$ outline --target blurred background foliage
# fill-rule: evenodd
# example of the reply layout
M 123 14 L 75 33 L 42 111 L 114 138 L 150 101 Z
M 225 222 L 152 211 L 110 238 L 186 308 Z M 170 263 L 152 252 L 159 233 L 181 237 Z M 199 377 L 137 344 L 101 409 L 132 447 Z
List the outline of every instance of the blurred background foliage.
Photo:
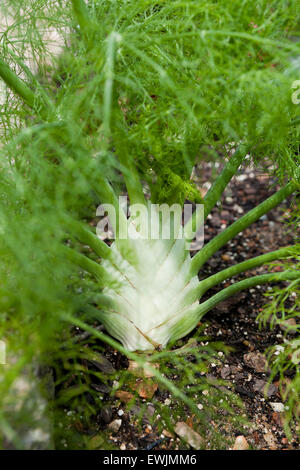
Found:
M 90 386 L 92 372 L 85 366 L 87 347 L 73 338 L 79 333 L 74 326 L 70 329 L 68 315 L 86 318 L 86 301 L 98 288 L 89 277 L 70 263 L 61 249 L 62 243 L 72 243 L 64 226 L 67 220 L 87 220 L 92 226 L 99 197 L 99 183 L 104 174 L 121 194 L 125 192 L 121 174 L 130 171 L 130 165 L 137 167 L 142 180 L 152 191 L 154 202 L 202 200 L 189 179 L 196 160 L 226 159 L 229 144 L 246 140 L 255 163 L 268 161 L 279 178 L 299 177 L 299 127 L 288 125 L 300 112 L 291 99 L 291 83 L 300 77 L 299 44 L 298 0 L 244 2 L 212 1 L 88 0 L 87 5 L 91 21 L 79 27 L 70 3 L 63 0 L 2 0 L 0 41 L 1 56 L 34 93 L 34 111 L 6 87 L 1 88 L 0 131 L 1 135 L 0 158 L 1 175 L 0 206 L 0 311 L 0 337 L 8 342 L 7 365 L 1 366 L 0 397 L 0 424 L 2 445 L 24 447 L 34 445 L 35 434 L 27 441 L 30 420 L 39 421 L 44 412 L 59 415 L 66 405 L 79 411 L 87 420 L 96 415 L 98 404 Z M 178 385 L 191 399 L 207 384 L 197 369 L 205 366 L 204 358 L 195 356 L 195 369 L 185 370 L 183 358 L 166 352 L 165 373 L 176 367 L 180 371 Z M 44 382 L 44 394 L 53 404 L 53 379 L 59 392 L 57 402 L 50 410 L 43 407 L 43 396 L 37 393 L 42 409 L 35 417 L 31 410 L 35 402 L 29 403 L 21 397 L 36 382 Z M 43 433 L 48 446 L 60 445 L 59 417 L 55 420 L 45 418 Z M 219 401 L 219 389 L 215 387 L 217 396 L 213 394 L 203 432 Z M 87 346 L 94 342 L 101 353 L 108 347 L 99 339 L 89 339 Z M 72 435 L 71 446 L 87 445 Z M 73 397 L 64 382 L 77 387 Z M 214 348 L 204 350 L 208 358 L 214 357 Z M 183 413 L 186 405 L 181 404 L 175 413 Z M 164 419 L 174 424 L 174 419 L 167 414 Z M 191 391 L 187 392 L 187 383 L 194 383 Z M 113 379 L 121 383 L 126 375 Z M 108 380 L 98 375 L 98 383 Z M 51 441 L 50 435 L 56 436 L 56 445 Z M 100 446 L 110 446 L 104 440 Z M 23 383 L 16 385 L 21 376 Z

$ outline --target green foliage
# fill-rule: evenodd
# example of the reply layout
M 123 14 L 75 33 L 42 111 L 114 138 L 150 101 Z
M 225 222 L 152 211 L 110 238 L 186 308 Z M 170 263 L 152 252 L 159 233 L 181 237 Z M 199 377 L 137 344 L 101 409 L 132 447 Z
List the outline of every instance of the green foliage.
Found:
M 108 378 L 86 367 L 88 353 L 82 345 L 72 341 L 71 324 L 87 329 L 101 352 L 105 344 L 142 363 L 146 358 L 127 353 L 119 344 L 86 323 L 95 312 L 96 298 L 105 283 L 94 280 L 84 267 L 75 266 L 67 255 L 66 246 L 86 255 L 86 259 L 99 262 L 99 256 L 69 228 L 76 222 L 88 222 L 93 226 L 96 207 L 105 199 L 125 191 L 124 184 L 134 197 L 141 198 L 138 181 L 150 188 L 153 202 L 183 203 L 186 198 L 200 203 L 201 198 L 189 180 L 194 162 L 210 154 L 210 158 L 224 158 L 227 144 L 245 142 L 251 150 L 251 157 L 257 162 L 268 156 L 280 178 L 297 178 L 299 162 L 299 128 L 289 123 L 300 113 L 291 101 L 291 83 L 298 78 L 297 59 L 300 46 L 290 38 L 298 34 L 297 0 L 279 2 L 262 0 L 257 2 L 197 1 L 88 1 L 86 9 L 82 3 L 44 0 L 3 0 L 0 7 L 11 19 L 0 37 L 1 54 L 0 73 L 8 86 L 1 97 L 1 129 L 0 256 L 0 337 L 5 339 L 9 347 L 7 364 L 0 382 L 0 424 L 3 443 L 11 442 L 22 448 L 6 400 L 18 378 L 34 372 L 25 366 L 42 363 L 56 368 L 57 401 L 54 406 L 54 414 L 60 415 L 64 405 L 81 410 L 88 426 L 100 405 L 91 398 L 91 374 L 104 383 Z M 163 421 L 170 429 L 186 409 L 193 410 L 204 431 L 209 416 L 219 415 L 221 389 L 212 384 L 203 414 L 195 405 L 194 398 L 206 387 L 211 387 L 199 371 L 205 362 L 202 356 L 214 357 L 214 351 L 202 346 L 191 354 L 191 369 L 185 370 L 183 358 L 168 350 L 157 354 L 163 372 L 156 372 L 155 379 L 175 396 L 174 416 L 162 410 Z M 53 27 L 62 36 L 62 49 L 57 56 L 45 34 Z M 174 385 L 171 369 L 177 367 L 179 379 Z M 80 437 L 72 435 L 72 446 L 81 446 Z M 107 180 L 112 184 L 113 194 L 107 192 Z M 26 409 L 25 424 L 30 427 L 29 413 Z M 118 379 L 122 384 L 127 373 L 123 371 Z M 225 400 L 224 407 L 233 415 Z M 56 428 L 57 442 L 61 433 Z
M 52 120 L 79 124 L 88 148 L 107 159 L 107 153 L 116 150 L 125 159 L 134 158 L 141 174 L 149 181 L 156 175 L 168 186 L 178 188 L 178 177 L 187 181 L 196 156 L 201 154 L 206 147 L 222 148 L 226 143 L 247 140 L 257 158 L 267 155 L 278 165 L 284 175 L 295 171 L 299 160 L 291 151 L 295 144 L 295 129 L 288 127 L 289 121 L 298 115 L 297 107 L 291 102 L 292 82 L 298 78 L 297 57 L 300 48 L 289 37 L 297 34 L 297 1 L 283 2 L 261 0 L 254 3 L 203 2 L 193 1 L 182 2 L 116 1 L 112 9 L 110 2 L 89 1 L 88 5 L 91 21 L 89 37 L 81 41 L 79 28 L 74 22 L 70 2 L 64 8 L 60 2 L 30 0 L 4 3 L 15 19 L 1 42 L 5 59 L 12 61 L 19 72 L 23 67 L 14 59 L 32 48 L 35 66 L 40 72 L 39 83 L 34 79 L 35 98 L 42 101 L 45 90 L 50 91 L 54 107 L 47 110 L 53 115 Z M 58 59 L 58 67 L 55 73 L 48 71 L 41 58 L 45 56 L 47 44 L 41 40 L 37 22 L 57 29 L 67 38 L 68 48 Z M 23 27 L 26 31 L 21 41 L 15 41 Z M 164 185 L 158 199 L 168 198 Z M 6 118 L 11 115 L 13 125 L 15 113 L 5 109 Z M 22 4 L 26 5 L 26 14 L 19 8 Z M 76 34 L 69 35 L 70 27 Z
M 70 337 L 62 343 L 60 348 L 54 356 L 57 393 L 57 400 L 55 431 L 56 444 L 58 448 L 82 448 L 92 445 L 93 439 L 84 436 L 84 432 L 90 435 L 102 436 L 102 440 L 97 444 L 102 448 L 110 448 L 108 437 L 110 433 L 101 423 L 101 410 L 113 406 L 124 411 L 134 418 L 134 432 L 138 437 L 149 424 L 158 435 L 167 430 L 172 434 L 177 421 L 185 421 L 188 415 L 194 428 L 203 436 L 203 447 L 208 445 L 214 448 L 225 448 L 230 444 L 233 432 L 247 425 L 242 403 L 233 392 L 228 384 L 213 377 L 206 379 L 211 363 L 221 363 L 220 352 L 227 354 L 229 349 L 214 341 L 203 333 L 204 324 L 194 336 L 189 339 L 188 343 L 176 349 L 168 348 L 149 357 L 139 357 L 146 361 L 144 366 L 137 369 L 129 367 L 127 359 L 105 344 L 90 337 L 86 338 L 84 333 L 76 335 L 74 330 Z M 148 370 L 152 366 L 157 370 L 158 364 L 160 372 L 180 390 L 185 390 L 186 404 L 164 384 L 159 383 L 156 377 L 143 378 L 143 370 Z M 102 361 L 104 351 L 120 367 L 116 370 Z M 158 392 L 152 397 L 153 393 L 158 387 Z M 79 342 L 76 348 L 73 342 Z M 139 365 L 133 361 L 134 367 Z M 184 442 L 180 446 L 186 448 Z M 185 367 L 188 360 L 189 368 Z
M 290 437 L 292 429 L 299 433 L 300 413 L 299 404 L 300 382 L 300 372 L 299 368 L 300 358 L 300 324 L 298 323 L 300 312 L 300 284 L 299 279 L 286 286 L 273 288 L 267 294 L 267 303 L 264 307 L 263 311 L 258 318 L 261 324 L 265 326 L 269 324 L 270 328 L 274 328 L 278 325 L 284 333 L 283 343 L 276 345 L 269 350 L 269 362 L 271 369 L 270 381 L 279 376 L 280 390 L 285 407 L 284 420 L 284 426 L 286 434 Z

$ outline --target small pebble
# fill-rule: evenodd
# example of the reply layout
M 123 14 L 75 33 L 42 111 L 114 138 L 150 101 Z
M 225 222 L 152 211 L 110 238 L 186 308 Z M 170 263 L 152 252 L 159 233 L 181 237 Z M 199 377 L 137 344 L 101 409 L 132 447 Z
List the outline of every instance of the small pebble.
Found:
M 118 432 L 122 424 L 122 420 L 121 419 L 117 419 L 113 421 L 107 426 L 110 431 L 114 433 Z
M 285 408 L 283 403 L 277 402 L 271 402 L 269 403 L 272 408 L 274 411 L 279 413 L 284 412 L 284 410 Z
M 234 450 L 245 450 L 249 449 L 249 445 L 245 437 L 243 436 L 237 436 L 237 437 L 234 444 L 233 449 Z

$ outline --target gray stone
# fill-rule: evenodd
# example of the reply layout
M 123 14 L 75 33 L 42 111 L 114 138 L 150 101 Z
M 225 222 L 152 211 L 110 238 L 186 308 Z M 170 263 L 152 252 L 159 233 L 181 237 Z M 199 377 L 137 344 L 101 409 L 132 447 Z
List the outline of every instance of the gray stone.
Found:
M 111 432 L 116 433 L 118 432 L 122 424 L 122 420 L 120 419 L 115 419 L 115 420 L 111 422 L 108 426 L 108 428 Z
M 254 383 L 253 388 L 254 391 L 259 393 L 263 395 L 267 395 L 267 397 L 271 397 L 273 395 L 277 393 L 277 387 L 273 384 L 267 385 L 269 384 L 265 381 L 261 379 L 255 379 Z

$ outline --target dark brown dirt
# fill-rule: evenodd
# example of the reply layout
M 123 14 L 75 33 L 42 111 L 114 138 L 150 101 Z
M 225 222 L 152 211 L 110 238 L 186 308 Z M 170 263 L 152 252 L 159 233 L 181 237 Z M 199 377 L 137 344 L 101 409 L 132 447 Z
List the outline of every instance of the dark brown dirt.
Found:
M 260 329 L 256 319 L 266 301 L 264 294 L 267 289 L 266 285 L 243 292 L 220 304 L 208 314 L 207 319 L 210 324 L 207 332 L 235 349 L 227 358 L 222 366 L 214 370 L 214 374 L 218 377 L 229 380 L 245 404 L 248 418 L 254 426 L 254 431 L 246 437 L 249 444 L 256 449 L 275 449 L 298 448 L 299 444 L 295 438 L 288 444 L 282 426 L 281 413 L 275 412 L 269 402 L 282 402 L 277 381 L 268 388 L 268 398 L 264 396 L 263 387 L 268 380 L 268 374 L 259 365 L 260 353 L 264 353 L 270 346 L 279 344 L 283 342 L 283 333 L 278 327 L 272 330 L 268 329 Z M 291 200 L 274 209 L 226 245 L 213 257 L 208 262 L 200 274 L 203 278 L 231 265 L 290 244 L 300 233 L 289 233 L 287 226 L 283 222 L 284 216 L 289 210 Z M 220 207 L 214 209 L 205 227 L 205 240 L 208 241 L 220 231 L 221 224 L 229 225 L 240 215 L 250 210 L 279 188 L 274 184 L 270 187 L 272 182 L 267 175 L 249 170 L 243 172 L 232 181 L 225 193 Z M 251 271 L 251 274 L 260 274 L 267 272 L 264 266 Z M 255 369 L 249 360 L 249 352 L 254 361 Z M 206 294 L 210 295 L 218 291 L 216 287 Z M 244 278 L 241 276 L 236 278 L 238 280 Z

